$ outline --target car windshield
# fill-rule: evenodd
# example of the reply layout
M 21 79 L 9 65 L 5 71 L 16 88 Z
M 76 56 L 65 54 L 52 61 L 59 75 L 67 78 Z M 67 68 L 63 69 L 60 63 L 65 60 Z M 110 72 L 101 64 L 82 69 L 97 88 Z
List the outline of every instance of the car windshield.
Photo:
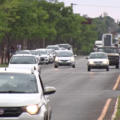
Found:
M 67 45 L 58 45 L 58 46 L 63 48 L 68 49 L 69 46 Z
M 38 55 L 40 54 L 36 51 L 31 51 L 31 54 L 34 55 Z
M 100 45 L 99 46 L 103 44 L 95 44 L 96 46 Z
M 36 64 L 36 62 L 35 57 L 31 56 L 13 56 L 11 59 L 10 64 Z
M 29 52 L 25 52 L 21 51 L 23 52 L 17 52 L 14 54 L 31 54 Z
M 38 51 L 40 55 L 48 54 L 47 53 L 47 51 L 40 50 Z
M 118 49 L 114 48 L 98 48 L 98 52 L 99 52 L 112 53 L 118 53 L 119 52 Z
M 57 47 L 47 47 L 47 49 L 51 49 L 58 50 L 60 49 Z
M 21 74 L 7 73 L 8 74 L 1 73 L 0 76 L 0 93 L 38 93 L 37 83 L 35 75 L 31 74 Z
M 89 59 L 107 59 L 107 58 L 106 54 L 91 54 Z
M 71 52 L 60 52 L 56 53 L 56 56 L 59 57 L 72 57 L 73 55 L 73 53 Z

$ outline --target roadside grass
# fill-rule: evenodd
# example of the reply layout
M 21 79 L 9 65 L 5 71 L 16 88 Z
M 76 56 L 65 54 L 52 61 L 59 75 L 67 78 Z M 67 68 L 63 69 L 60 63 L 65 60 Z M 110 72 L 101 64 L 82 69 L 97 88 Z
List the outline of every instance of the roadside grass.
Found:
M 115 120 L 120 120 L 120 95 L 119 97 L 118 104 L 116 116 L 114 119 Z
M 0 64 L 0 67 L 8 67 L 8 65 L 4 64 Z

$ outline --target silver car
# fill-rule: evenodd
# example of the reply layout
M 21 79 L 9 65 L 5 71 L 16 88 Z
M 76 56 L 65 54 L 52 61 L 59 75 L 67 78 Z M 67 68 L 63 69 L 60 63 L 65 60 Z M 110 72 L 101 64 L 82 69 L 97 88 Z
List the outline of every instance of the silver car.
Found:
M 89 57 L 85 58 L 88 59 L 87 65 L 88 67 L 88 71 L 90 71 L 92 69 L 107 69 L 105 70 L 109 71 L 109 61 L 106 53 L 102 52 L 92 52 Z
M 68 50 L 60 50 L 60 51 L 56 53 L 56 55 L 54 65 L 55 68 L 58 68 L 58 66 L 63 65 L 63 66 L 68 65 L 73 67 L 74 69 L 75 67 L 75 58 L 72 51 Z

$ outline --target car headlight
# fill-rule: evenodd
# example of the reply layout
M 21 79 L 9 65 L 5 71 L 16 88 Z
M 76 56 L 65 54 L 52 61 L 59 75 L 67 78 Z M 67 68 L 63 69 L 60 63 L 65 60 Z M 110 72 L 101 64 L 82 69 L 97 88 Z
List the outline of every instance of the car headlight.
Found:
M 59 60 L 56 56 L 55 61 L 59 61 Z
M 26 109 L 28 113 L 32 114 L 36 114 L 38 111 L 38 105 L 29 105 L 31 106 L 27 106 Z
M 108 62 L 109 61 L 105 60 L 104 59 L 103 64 L 108 64 Z
M 93 61 L 89 61 L 89 64 L 94 64 L 94 62 Z
M 75 59 L 73 57 L 69 60 L 71 61 L 75 61 Z

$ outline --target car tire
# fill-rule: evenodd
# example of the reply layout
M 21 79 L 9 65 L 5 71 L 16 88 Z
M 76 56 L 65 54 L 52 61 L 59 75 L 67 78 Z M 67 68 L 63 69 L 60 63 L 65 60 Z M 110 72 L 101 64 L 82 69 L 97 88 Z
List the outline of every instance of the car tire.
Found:
M 109 67 L 107 67 L 106 71 L 109 71 Z
M 90 67 L 88 67 L 88 71 L 91 71 Z
M 53 67 L 58 68 L 58 66 L 56 65 Z
M 117 70 L 119 68 L 119 64 L 117 64 L 116 67 Z
M 75 68 L 75 65 L 73 65 L 72 68 Z

